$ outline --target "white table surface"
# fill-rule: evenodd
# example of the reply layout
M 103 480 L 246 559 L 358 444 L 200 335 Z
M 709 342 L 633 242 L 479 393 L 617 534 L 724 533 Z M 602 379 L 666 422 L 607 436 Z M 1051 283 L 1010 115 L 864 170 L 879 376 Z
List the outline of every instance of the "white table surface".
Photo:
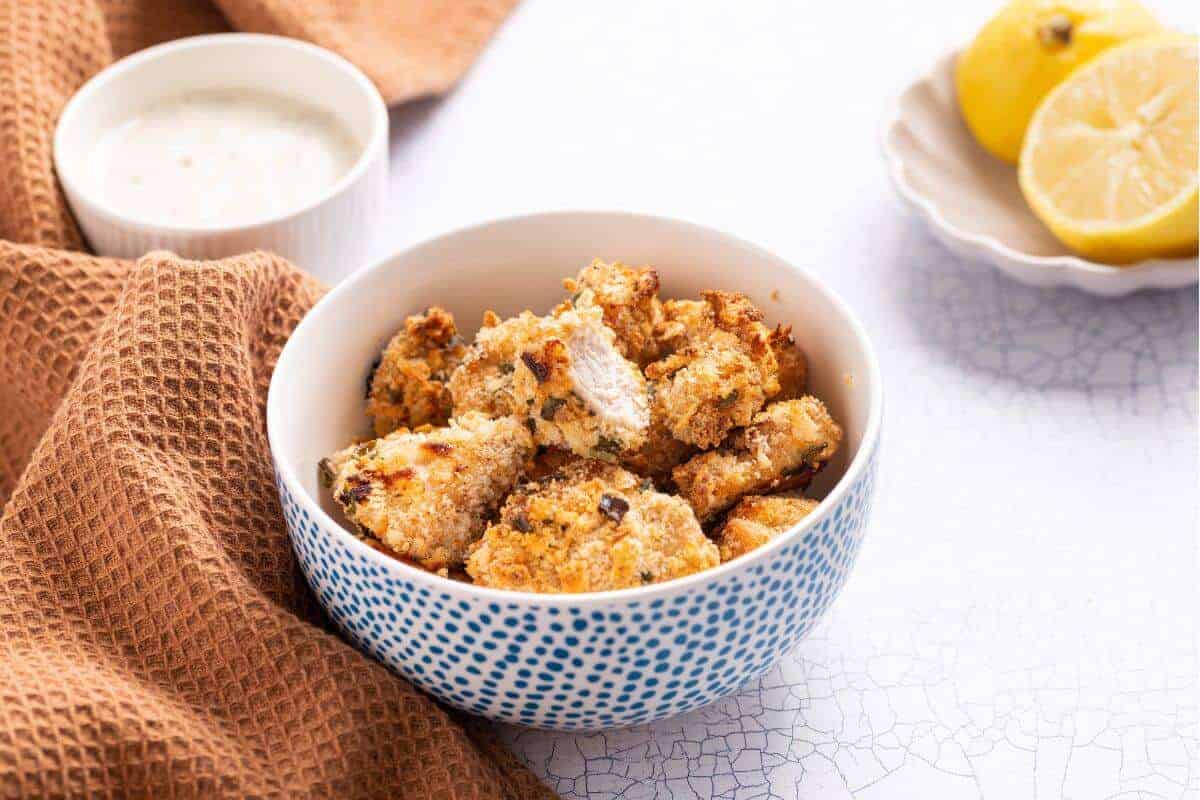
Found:
M 379 254 L 462 224 L 519 212 L 563 208 L 627 209 L 672 215 L 716 225 L 762 244 L 826 277 L 860 315 L 880 351 L 886 397 L 883 461 L 873 522 L 848 586 L 818 630 L 758 683 L 713 706 L 654 725 L 590 736 L 507 729 L 502 732 L 522 758 L 565 798 L 1075 798 L 1200 798 L 1197 752 L 1197 296 L 1193 289 L 1103 301 L 1071 290 L 1035 291 L 943 251 L 895 199 L 881 165 L 877 136 L 888 98 L 953 43 L 967 37 L 996 4 L 990 0 L 787 0 L 733 3 L 716 0 L 526 0 L 455 94 L 393 111 L 391 208 Z M 1166 19 L 1195 30 L 1196 0 L 1150 0 Z

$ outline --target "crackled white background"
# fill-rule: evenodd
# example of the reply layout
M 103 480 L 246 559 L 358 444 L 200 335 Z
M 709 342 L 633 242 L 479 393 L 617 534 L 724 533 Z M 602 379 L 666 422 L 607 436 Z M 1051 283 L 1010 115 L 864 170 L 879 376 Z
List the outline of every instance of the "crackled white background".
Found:
M 505 729 L 514 749 L 564 798 L 901 798 L 1152 799 L 1198 797 L 1196 656 L 1197 300 L 1193 289 L 1103 301 L 1070 290 L 1042 291 L 1019 286 L 980 264 L 960 262 L 938 246 L 892 196 L 876 142 L 886 101 L 952 43 L 966 38 L 997 4 L 991 0 L 945 0 L 722 2 L 718 0 L 526 0 L 454 95 L 393 112 L 391 211 L 379 254 L 453 227 L 495 216 L 555 208 L 622 208 L 678 216 L 716 225 L 761 243 L 824 276 L 859 313 L 877 345 L 885 378 L 886 409 L 880 491 L 866 544 L 845 592 L 819 630 L 759 683 L 712 707 L 656 725 L 589 736 Z M 1150 0 L 1165 19 L 1194 31 L 1199 20 L 1195 0 Z

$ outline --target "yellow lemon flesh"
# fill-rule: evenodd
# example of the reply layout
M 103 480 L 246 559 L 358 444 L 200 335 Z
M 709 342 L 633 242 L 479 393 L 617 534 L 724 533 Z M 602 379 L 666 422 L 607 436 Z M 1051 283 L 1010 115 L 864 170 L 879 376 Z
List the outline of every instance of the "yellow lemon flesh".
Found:
M 1114 45 L 1161 30 L 1159 23 L 1143 6 L 1133 0 L 1012 0 L 980 31 L 973 42 L 957 59 L 955 81 L 960 109 L 970 130 L 983 147 L 996 156 L 1013 164 L 1018 160 L 1027 125 L 1043 97 L 1077 67 Z
M 1047 97 L 1031 121 L 1020 159 L 1019 178 L 1021 189 L 1034 212 L 1064 244 L 1090 259 L 1119 264 L 1147 258 L 1190 255 L 1197 251 L 1198 219 L 1197 191 L 1200 85 L 1197 41 L 1193 37 L 1167 36 L 1141 40 L 1113 49 L 1073 74 Z

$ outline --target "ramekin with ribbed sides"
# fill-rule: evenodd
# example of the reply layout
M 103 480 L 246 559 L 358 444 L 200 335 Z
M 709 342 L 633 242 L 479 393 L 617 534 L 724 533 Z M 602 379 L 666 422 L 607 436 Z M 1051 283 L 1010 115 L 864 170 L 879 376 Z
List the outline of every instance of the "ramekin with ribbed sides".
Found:
M 874 495 L 881 417 L 880 371 L 865 332 L 850 310 L 819 278 L 750 243 L 704 226 L 669 219 L 618 212 L 561 212 L 510 218 L 457 231 L 424 242 L 364 270 L 330 292 L 302 320 L 280 355 L 268 397 L 268 430 L 283 511 L 301 568 L 318 600 L 349 640 L 443 702 L 494 720 L 555 729 L 601 729 L 658 720 L 708 704 L 763 674 L 809 632 L 843 588 L 858 553 Z M 694 297 L 707 288 L 742 290 L 774 320 L 790 323 L 809 360 L 809 391 L 824 400 L 845 431 L 840 454 L 819 475 L 809 494 L 822 501 L 801 523 L 746 555 L 697 574 L 631 589 L 575 594 L 540 594 L 500 590 L 442 577 L 383 554 L 351 534 L 318 477 L 318 462 L 370 428 L 364 412 L 364 383 L 382 346 L 408 316 L 437 303 L 452 313 L 469 336 L 487 309 L 506 317 L 527 308 L 542 314 L 562 299 L 561 280 L 597 257 L 656 267 L 663 297 Z
M 388 116 L 382 97 L 362 72 L 340 56 L 314 45 L 284 37 L 250 34 L 217 34 L 183 39 L 152 47 L 117 62 L 90 79 L 63 108 L 54 137 L 54 164 L 68 202 L 92 248 L 100 254 L 134 259 L 151 250 L 169 250 L 189 258 L 218 258 L 254 249 L 272 250 L 332 284 L 364 265 L 371 254 L 372 231 L 386 199 L 388 164 Z

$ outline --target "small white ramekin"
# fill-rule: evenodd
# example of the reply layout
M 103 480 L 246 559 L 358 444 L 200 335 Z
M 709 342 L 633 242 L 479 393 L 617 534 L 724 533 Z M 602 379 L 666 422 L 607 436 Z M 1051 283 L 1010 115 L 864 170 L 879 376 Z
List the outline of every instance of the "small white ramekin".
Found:
M 388 118 L 386 106 L 376 88 L 362 72 L 340 56 L 314 45 L 283 37 L 252 34 L 220 34 L 182 39 L 146 49 L 111 65 L 88 81 L 64 107 L 54 135 L 54 163 L 63 191 L 89 243 L 97 254 L 135 259 L 152 250 L 169 250 L 189 258 L 219 258 L 254 249 L 272 250 L 329 283 L 335 283 L 366 263 L 370 255 L 371 236 L 386 197 L 388 162 Z M 164 226 L 131 218 L 108 208 L 85 173 L 98 134 L 111 124 L 164 97 L 202 89 L 253 89 L 294 97 L 336 116 L 361 143 L 361 155 L 346 175 L 317 200 L 286 214 L 240 226 Z

